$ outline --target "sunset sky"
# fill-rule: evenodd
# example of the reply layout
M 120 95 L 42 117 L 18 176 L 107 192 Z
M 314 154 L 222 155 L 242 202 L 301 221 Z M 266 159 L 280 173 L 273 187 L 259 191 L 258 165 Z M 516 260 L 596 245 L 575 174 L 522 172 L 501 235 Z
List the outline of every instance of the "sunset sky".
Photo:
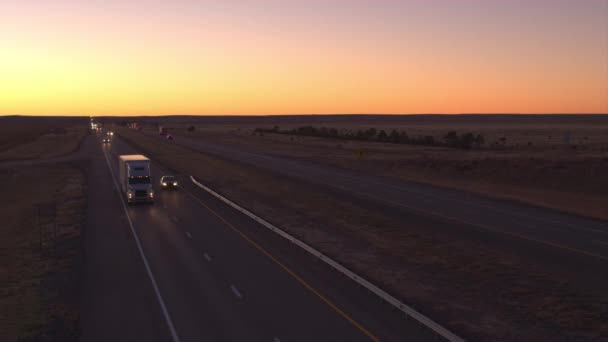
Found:
M 219 1 L 19 0 L 2 0 L 0 4 L 0 114 L 88 115 L 231 114 L 402 113 L 608 113 L 608 0 L 266 0 Z

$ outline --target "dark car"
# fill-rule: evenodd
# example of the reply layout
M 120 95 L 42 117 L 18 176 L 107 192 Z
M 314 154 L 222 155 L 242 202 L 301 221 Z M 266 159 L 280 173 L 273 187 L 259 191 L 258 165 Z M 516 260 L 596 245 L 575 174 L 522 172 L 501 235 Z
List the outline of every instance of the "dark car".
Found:
M 110 143 L 111 141 L 110 137 L 106 136 L 105 135 L 102 139 L 102 143 Z
M 160 184 L 162 189 L 176 189 L 178 185 L 178 183 L 174 176 L 173 176 L 166 175 L 161 177 Z

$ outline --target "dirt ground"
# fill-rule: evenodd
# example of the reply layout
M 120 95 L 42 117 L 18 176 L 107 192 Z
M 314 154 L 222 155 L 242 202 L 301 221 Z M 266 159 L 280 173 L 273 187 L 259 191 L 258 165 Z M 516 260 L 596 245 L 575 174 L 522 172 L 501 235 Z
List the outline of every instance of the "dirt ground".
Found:
M 10 147 L 4 150 L 0 149 L 0 162 L 7 161 L 21 160 L 44 159 L 62 156 L 76 151 L 83 137 L 87 134 L 88 128 L 83 125 L 74 126 L 60 127 L 51 128 L 45 127 L 37 131 L 36 136 L 31 139 L 26 138 L 30 133 L 29 128 L 12 127 L 13 132 L 21 130 L 25 137 L 16 138 L 10 141 Z M 18 140 L 18 143 L 14 141 L 20 138 L 24 140 Z
M 0 167 L 0 216 L 2 220 L 0 227 L 0 278 L 3 284 L 0 288 L 0 341 L 38 341 L 42 340 L 69 341 L 76 340 L 78 336 L 80 263 L 82 259 L 80 237 L 80 230 L 84 217 L 86 184 L 83 169 L 87 165 L 80 162 L 44 164 L 36 165 L 37 161 L 47 158 L 62 156 L 75 151 L 86 133 L 86 125 L 74 126 L 74 119 L 44 118 L 2 117 L 0 121 L 0 162 L 7 161 L 24 160 L 23 164 L 14 162 L 8 167 Z M 38 206 L 42 206 L 42 216 L 38 215 Z
M 246 120 L 242 123 L 235 121 L 226 123 L 168 122 L 163 124 L 176 136 L 182 135 L 231 146 L 250 151 L 277 155 L 331 165 L 376 175 L 387 176 L 475 192 L 494 197 L 509 199 L 552 208 L 581 215 L 608 220 L 608 208 L 605 204 L 608 193 L 608 116 L 562 116 L 513 118 L 466 116 L 460 119 L 450 117 L 443 120 L 434 117 L 415 120 L 410 118 L 374 121 L 370 119 L 324 121 L 316 123 L 303 118 L 290 120 L 266 118 L 257 121 Z M 270 128 L 278 125 L 282 130 L 304 125 L 351 130 L 372 128 L 405 131 L 411 136 L 431 135 L 440 140 L 449 131 L 481 133 L 487 141 L 483 148 L 465 151 L 451 148 L 431 147 L 272 134 L 252 134 L 256 127 Z M 155 130 L 154 123 L 149 123 L 145 129 Z M 194 131 L 188 131 L 188 127 L 194 127 Z
M 4 219 L 0 231 L 0 277 L 7 286 L 0 287 L 0 340 L 6 341 L 27 340 L 37 340 L 45 336 L 56 336 L 63 340 L 73 340 L 77 334 L 78 318 L 77 292 L 78 272 L 78 263 L 80 259 L 80 228 L 85 207 L 85 182 L 84 175 L 77 167 L 66 165 L 55 165 L 40 167 L 34 166 L 0 170 L 0 177 L 6 181 L 0 182 L 0 215 Z M 37 223 L 37 204 L 53 203 L 56 207 L 56 219 L 43 219 L 43 222 L 55 222 L 57 229 L 57 237 L 52 237 L 50 225 L 44 231 L 41 246 L 41 230 Z
M 0 116 L 0 154 L 16 146 L 28 144 L 45 135 L 49 135 L 44 139 L 53 144 L 53 136 L 57 141 L 59 136 L 64 136 L 69 133 L 66 128 L 69 127 L 80 126 L 84 127 L 89 120 L 85 118 L 71 117 L 50 117 L 18 116 Z M 61 139 L 58 143 L 60 144 L 68 139 Z
M 423 307 L 427 313 L 473 340 L 593 340 L 601 336 L 608 339 L 608 293 L 582 290 L 570 282 L 558 267 L 548 268 L 511 249 L 492 243 L 483 243 L 429 226 L 428 222 L 405 220 L 401 217 L 387 217 L 366 203 L 343 199 L 340 194 L 323 191 L 297 181 L 261 170 L 206 155 L 126 129 L 119 129 L 118 133 L 156 160 L 184 174 L 191 174 L 247 208 L 285 229 L 417 307 Z M 312 139 L 304 150 L 292 149 L 290 143 L 280 144 L 246 134 L 236 138 L 251 142 L 255 149 L 268 144 L 279 147 L 271 153 L 321 153 L 330 142 Z M 405 146 L 385 146 L 389 150 L 403 151 L 416 148 Z M 353 151 L 360 147 L 352 146 L 347 149 Z M 200 129 L 202 136 L 208 137 L 204 130 Z

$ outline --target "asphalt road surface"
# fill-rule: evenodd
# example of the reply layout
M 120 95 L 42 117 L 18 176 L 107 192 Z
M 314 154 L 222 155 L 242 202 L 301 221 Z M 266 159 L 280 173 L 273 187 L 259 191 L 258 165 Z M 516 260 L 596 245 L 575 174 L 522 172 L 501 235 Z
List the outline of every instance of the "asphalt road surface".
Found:
M 181 136 L 177 136 L 174 141 L 165 143 L 177 144 L 228 160 L 249 165 L 298 180 L 321 191 L 331 192 L 347 201 L 355 202 L 400 221 L 418 225 L 432 231 L 444 232 L 475 241 L 486 246 L 510 252 L 516 251 L 519 255 L 568 281 L 571 286 L 579 289 L 584 293 L 603 295 L 608 287 L 608 222 L 586 218 L 549 209 L 527 205 L 515 202 L 490 198 L 470 193 L 386 177 L 375 176 L 295 159 L 287 156 L 259 153 Z
M 461 191 L 448 189 L 390 178 L 359 174 L 355 172 L 276 155 L 255 153 L 181 136 L 177 136 L 174 142 L 178 144 L 226 159 L 251 165 L 279 174 L 300 179 L 307 182 L 330 188 L 348 195 L 429 219 L 451 225 L 462 225 L 499 236 L 517 239 L 546 248 L 557 249 L 575 255 L 608 262 L 608 222 L 580 217 L 548 209 L 521 204 L 510 201 L 493 199 Z
M 89 177 L 89 199 L 85 237 L 85 269 L 82 316 L 82 341 L 370 341 L 438 340 L 437 335 L 389 306 L 367 291 L 237 211 L 197 188 L 183 175 L 176 175 L 181 186 L 176 191 L 160 190 L 158 181 L 166 172 L 153 162 L 152 167 L 156 196 L 154 204 L 125 206 L 116 186 L 117 178 L 118 155 L 139 153 L 116 136 L 111 144 L 102 145 L 98 137 L 91 135 L 82 146 L 92 156 Z

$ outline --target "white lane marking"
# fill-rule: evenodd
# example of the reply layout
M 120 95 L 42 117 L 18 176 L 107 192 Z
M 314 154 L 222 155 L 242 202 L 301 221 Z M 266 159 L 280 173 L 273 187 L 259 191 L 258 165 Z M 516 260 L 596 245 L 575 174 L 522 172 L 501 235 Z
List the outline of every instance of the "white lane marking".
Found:
M 192 237 L 190 233 L 186 231 L 185 235 L 186 234 L 191 240 L 192 238 Z
M 172 320 L 168 311 L 164 300 L 160 292 L 159 288 L 150 268 L 148 260 L 144 253 L 140 240 L 130 217 L 119 186 L 112 169 L 106 153 L 104 153 L 105 160 L 110 171 L 115 188 L 127 218 L 132 234 L 133 235 L 140 255 L 143 261 L 146 271 L 151 282 L 158 301 L 169 329 L 173 342 L 180 342 L 180 339 L 177 333 Z
M 400 301 L 383 290 L 350 270 L 301 241 L 257 216 L 197 181 L 193 176 L 190 176 L 191 181 L 200 188 L 247 216 L 273 232 L 293 243 L 312 255 L 316 256 L 334 269 L 350 278 L 390 304 L 449 341 L 454 342 L 463 342 L 464 340 L 426 316 Z M 186 193 L 197 200 L 196 196 L 186 191 Z
M 234 285 L 231 285 L 230 288 L 233 293 L 238 299 L 242 299 L 243 297 L 242 295 Z
M 204 257 L 207 261 L 211 261 L 211 257 L 206 253 L 202 254 L 204 255 Z

